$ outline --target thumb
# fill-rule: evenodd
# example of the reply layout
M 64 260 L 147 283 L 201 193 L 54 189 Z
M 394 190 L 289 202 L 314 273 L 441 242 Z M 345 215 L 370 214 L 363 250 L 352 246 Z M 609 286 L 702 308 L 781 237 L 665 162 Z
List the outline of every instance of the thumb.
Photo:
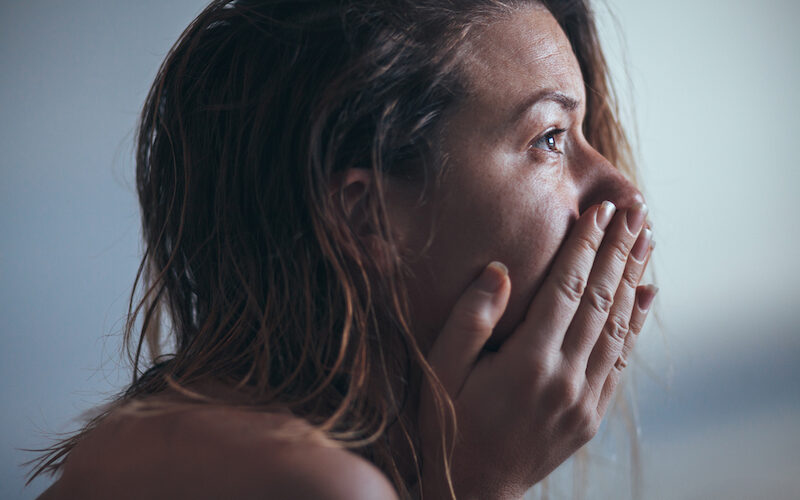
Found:
M 510 293 L 510 282 L 506 266 L 494 260 L 483 271 L 479 277 L 468 286 L 454 306 L 441 332 L 430 349 L 427 360 L 451 397 L 457 397 L 456 393 L 466 380 L 484 345 L 491 335 L 494 327 L 507 306 Z

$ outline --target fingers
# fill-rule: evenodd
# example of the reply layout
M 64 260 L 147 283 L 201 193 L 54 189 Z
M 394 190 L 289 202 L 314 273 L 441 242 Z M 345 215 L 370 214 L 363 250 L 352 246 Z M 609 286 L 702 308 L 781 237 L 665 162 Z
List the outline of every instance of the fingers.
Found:
M 593 390 L 595 394 L 599 394 L 608 372 L 619 357 L 629 330 L 637 289 L 646 261 L 651 249 L 651 231 L 646 227 L 640 234 L 633 246 L 630 256 L 626 264 L 622 279 L 614 297 L 614 302 L 608 317 L 585 365 L 587 381 Z M 585 366 L 581 364 L 575 366 Z
M 612 218 L 616 209 L 613 203 L 607 201 L 602 204 L 589 209 L 579 218 L 559 253 L 550 273 L 532 301 L 524 321 L 520 326 L 520 335 L 514 335 L 505 343 L 504 348 L 515 350 L 520 348 L 536 351 L 548 348 L 558 349 L 581 300 L 598 249 L 603 239 L 604 232 Z M 547 332 L 544 336 L 541 332 Z
M 478 357 L 484 345 L 491 335 L 494 327 L 507 306 L 510 293 L 510 283 L 506 266 L 496 261 L 489 264 L 480 275 L 465 291 L 455 305 L 443 329 L 428 353 L 427 360 L 452 398 L 455 397 Z
M 645 258 L 649 249 L 651 233 L 649 229 L 642 230 L 647 212 L 647 207 L 641 203 L 637 203 L 623 214 L 619 214 L 612 223 L 605 237 L 591 272 L 585 292 L 574 318 L 565 335 L 562 351 L 572 366 L 584 367 L 604 325 L 611 328 L 610 334 L 619 333 L 624 335 L 627 330 L 628 318 L 633 305 L 634 294 L 642 272 Z
M 637 288 L 635 306 L 631 317 L 630 326 L 630 330 L 625 340 L 622 351 L 617 360 L 613 365 L 604 382 L 599 399 L 597 409 L 599 416 L 604 414 L 611 399 L 622 374 L 622 370 L 626 367 L 628 358 L 643 327 L 644 323 L 658 290 L 654 285 L 645 285 Z

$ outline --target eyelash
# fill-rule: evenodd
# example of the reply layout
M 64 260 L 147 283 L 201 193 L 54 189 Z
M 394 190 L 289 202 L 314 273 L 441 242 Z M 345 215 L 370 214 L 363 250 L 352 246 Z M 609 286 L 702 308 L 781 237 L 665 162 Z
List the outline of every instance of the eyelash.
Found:
M 558 148 L 558 143 L 557 138 L 563 134 L 567 130 L 563 129 L 551 129 L 531 143 L 530 148 L 535 148 L 555 153 L 562 154 L 562 150 Z M 544 147 L 538 147 L 541 143 Z M 552 146 L 550 141 L 550 140 L 552 141 Z

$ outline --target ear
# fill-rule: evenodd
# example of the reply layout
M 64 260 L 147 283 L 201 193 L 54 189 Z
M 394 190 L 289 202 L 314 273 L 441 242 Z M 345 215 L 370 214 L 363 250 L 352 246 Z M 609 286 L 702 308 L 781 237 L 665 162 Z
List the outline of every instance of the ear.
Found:
M 385 265 L 388 255 L 386 243 L 373 225 L 370 214 L 372 199 L 372 190 L 375 179 L 373 170 L 358 168 L 349 168 L 333 174 L 330 180 L 329 193 L 333 199 L 334 205 L 341 211 L 340 215 L 342 219 L 355 233 L 361 242 L 368 250 L 375 261 L 381 266 Z
M 345 170 L 333 173 L 329 186 L 329 193 L 333 200 L 335 206 L 341 210 L 341 215 L 350 227 L 354 228 L 359 236 L 366 232 L 370 232 L 369 228 L 364 226 L 368 225 L 367 209 L 368 211 L 369 194 L 374 178 L 372 171 L 359 168 L 349 168 Z

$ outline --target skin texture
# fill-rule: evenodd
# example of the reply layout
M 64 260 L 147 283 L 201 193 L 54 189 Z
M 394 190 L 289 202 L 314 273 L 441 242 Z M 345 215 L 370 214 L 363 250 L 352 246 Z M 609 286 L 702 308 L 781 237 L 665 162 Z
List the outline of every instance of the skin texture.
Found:
M 590 206 L 609 199 L 622 209 L 644 200 L 638 190 L 584 140 L 581 130 L 585 99 L 582 75 L 567 38 L 553 17 L 544 8 L 529 8 L 487 28 L 466 52 L 465 68 L 471 95 L 448 115 L 442 127 L 442 151 L 450 168 L 444 184 L 444 203 L 415 209 L 399 203 L 393 219 L 403 221 L 406 244 L 419 252 L 430 230 L 426 222 L 439 213 L 432 246 L 412 268 L 417 278 L 411 285 L 415 327 L 423 341 L 436 337 L 458 296 L 489 261 L 498 260 L 507 265 L 514 287 L 508 308 L 499 323 L 490 344 L 497 347 L 521 320 L 573 222 Z M 558 103 L 545 98 L 519 114 L 520 106 L 541 91 L 558 91 L 580 102 L 578 109 L 566 111 Z M 531 148 L 531 144 L 552 128 L 568 130 L 555 140 L 562 153 L 549 152 L 543 143 Z
M 441 152 L 449 168 L 440 202 L 415 205 L 418 188 L 389 182 L 389 214 L 404 252 L 419 256 L 411 264 L 414 277 L 409 283 L 413 325 L 429 361 L 455 403 L 459 428 L 452 464 L 453 483 L 458 498 L 518 498 L 594 436 L 655 295 L 655 288 L 638 284 L 651 250 L 649 229 L 642 230 L 646 214 L 639 191 L 587 143 L 581 132 L 585 98 L 582 75 L 564 33 L 546 9 L 525 8 L 490 25 L 470 42 L 463 65 L 470 95 L 446 116 L 441 128 Z M 106 422 L 72 452 L 61 479 L 43 498 L 397 498 L 386 477 L 373 465 L 351 453 L 315 439 L 289 445 L 269 433 L 290 421 L 303 425 L 291 416 L 208 409 L 164 417 Z M 414 407 L 425 459 L 421 489 L 426 498 L 450 498 L 438 454 L 441 433 L 428 387 L 411 388 L 421 396 Z M 354 218 L 371 177 L 367 170 L 351 169 L 340 178 Z M 523 107 L 542 92 L 557 92 L 568 99 L 549 97 Z M 438 221 L 433 242 L 426 248 L 431 219 Z M 369 247 L 380 253 L 381 241 L 367 241 Z M 570 99 L 576 102 L 575 108 L 563 105 Z
M 545 8 L 526 8 L 490 25 L 471 44 L 464 66 L 471 94 L 449 114 L 442 128 L 442 153 L 449 167 L 441 203 L 416 206 L 404 203 L 413 196 L 395 184 L 393 220 L 401 222 L 399 240 L 422 256 L 413 265 L 414 277 L 410 284 L 414 326 L 423 347 L 431 346 L 427 358 L 455 403 L 459 429 L 451 468 L 457 498 L 518 498 L 595 435 L 657 289 L 639 285 L 651 248 L 651 230 L 644 228 L 646 210 L 641 193 L 588 143 L 582 134 L 585 94 L 580 67 L 561 28 Z M 425 461 L 422 489 L 428 498 L 447 498 L 440 468 L 440 430 L 428 388 L 423 387 L 417 412 Z M 429 220 L 436 215 L 438 222 L 431 246 L 425 249 Z M 483 269 L 494 260 L 506 264 Z
M 66 498 L 107 499 L 241 498 L 246 499 L 278 498 L 283 499 L 397 499 L 390 481 L 373 464 L 340 447 L 317 432 L 294 442 L 278 436 L 275 431 L 293 430 L 310 431 L 310 426 L 302 420 L 282 412 L 258 413 L 220 407 L 191 409 L 170 414 L 139 418 L 109 418 L 71 453 L 61 478 L 41 498 L 45 500 Z

